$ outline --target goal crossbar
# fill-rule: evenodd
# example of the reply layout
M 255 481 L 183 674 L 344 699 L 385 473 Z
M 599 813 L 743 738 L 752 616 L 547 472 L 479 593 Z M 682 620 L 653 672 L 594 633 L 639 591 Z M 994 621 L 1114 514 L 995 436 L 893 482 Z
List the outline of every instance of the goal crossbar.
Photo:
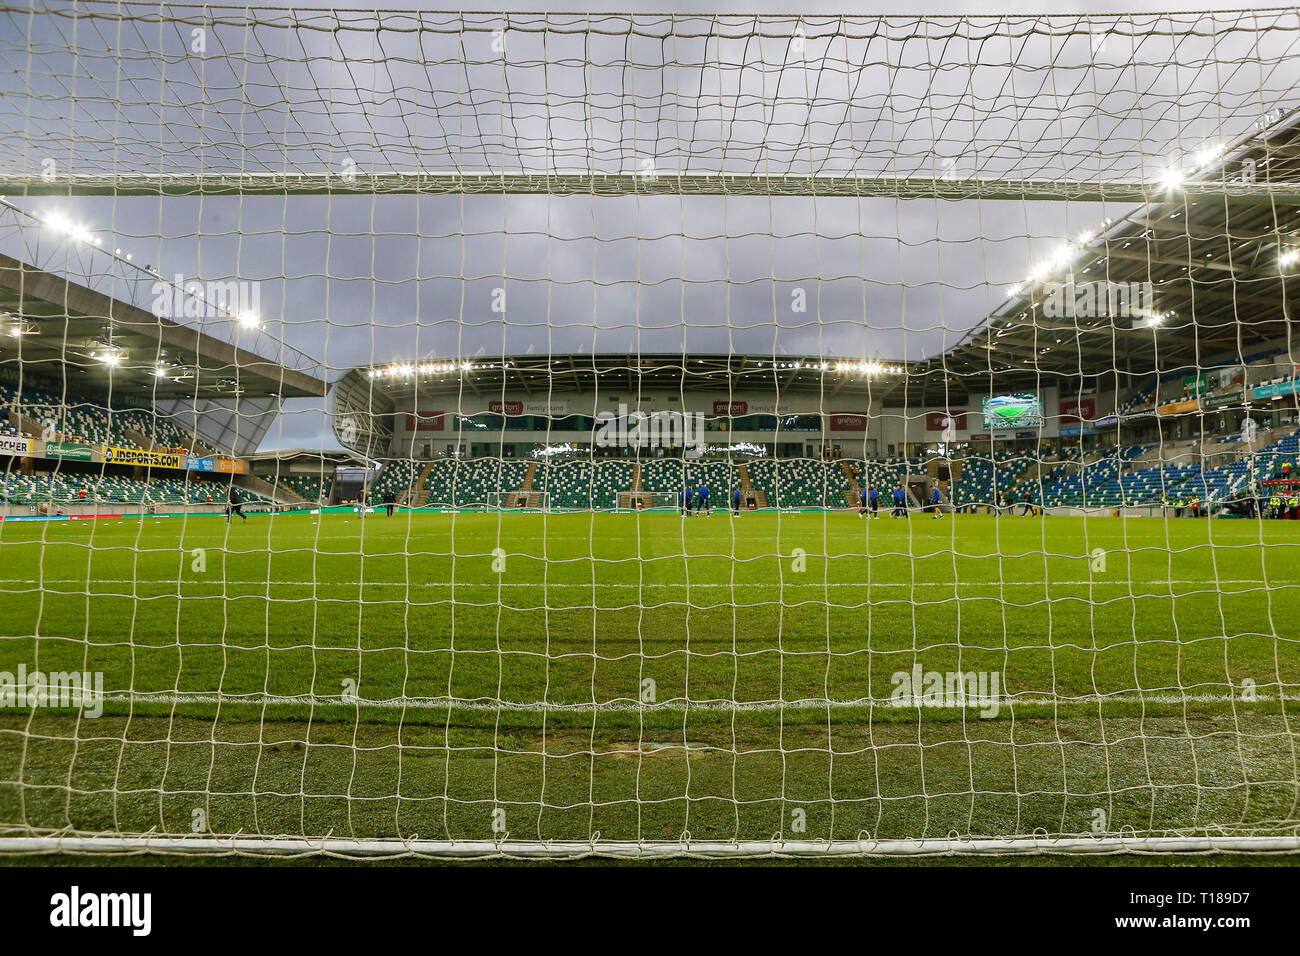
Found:
M 137 835 L 70 836 L 60 835 L 0 838 L 0 853 L 25 854 L 58 853 L 114 853 L 197 855 L 248 854 L 279 856 L 327 855 L 378 858 L 422 856 L 470 859 L 497 858 L 571 859 L 585 857 L 644 859 L 683 857 L 710 858 L 782 857 L 801 858 L 963 856 L 1052 854 L 1071 855 L 1142 854 L 1284 853 L 1300 852 L 1300 836 L 1185 836 L 1027 837 L 988 839 L 842 840 L 831 841 L 801 840 L 707 841 L 560 841 L 548 842 L 473 840 L 466 841 L 229 836 Z
M 391 172 L 346 174 L 330 173 L 151 174 L 134 172 L 127 174 L 67 174 L 50 183 L 39 176 L 7 175 L 0 179 L 0 196 L 199 196 L 512 194 L 622 196 L 736 195 L 968 200 L 1053 201 L 1148 203 L 1171 198 L 1161 183 L 1136 180 L 1022 179 L 962 178 L 741 174 L 707 174 L 501 173 Z M 1188 181 L 1179 186 L 1178 199 L 1222 198 L 1246 204 L 1300 203 L 1300 183 L 1250 183 L 1219 181 Z

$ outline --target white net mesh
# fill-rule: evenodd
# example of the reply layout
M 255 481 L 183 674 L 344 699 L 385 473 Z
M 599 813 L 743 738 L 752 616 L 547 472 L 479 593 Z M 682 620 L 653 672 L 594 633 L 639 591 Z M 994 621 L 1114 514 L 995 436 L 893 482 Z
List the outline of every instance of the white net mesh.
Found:
M 1300 18 L 1295 10 L 1117 17 L 895 18 L 321 12 L 87 2 L 50 10 L 0 5 L 0 395 L 6 403 L 0 593 L 0 847 L 376 853 L 871 853 L 1046 849 L 1292 847 L 1297 836 L 1295 552 L 1296 361 L 1290 314 L 1300 256 Z

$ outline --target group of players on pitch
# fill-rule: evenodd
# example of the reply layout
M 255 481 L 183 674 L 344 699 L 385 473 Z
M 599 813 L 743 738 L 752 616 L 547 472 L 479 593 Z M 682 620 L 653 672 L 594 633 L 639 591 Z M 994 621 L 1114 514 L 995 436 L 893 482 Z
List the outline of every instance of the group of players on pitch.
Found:
M 678 495 L 678 506 L 681 515 L 696 514 L 712 515 L 712 508 L 710 497 L 710 488 L 705 484 L 701 484 L 697 488 L 685 487 Z M 732 509 L 734 513 L 738 514 L 741 508 L 742 494 L 740 488 L 734 488 L 732 494 Z
M 860 505 L 858 511 L 858 517 L 878 519 L 880 491 L 873 486 L 869 488 L 863 487 L 860 492 Z M 907 490 L 900 484 L 893 491 L 891 517 L 908 517 Z M 930 504 L 926 508 L 936 520 L 942 516 L 940 491 L 937 485 L 932 488 Z
M 702 484 L 696 488 L 685 487 L 678 495 L 678 510 L 683 515 L 712 515 L 710 491 L 707 485 Z M 876 487 L 864 488 L 860 492 L 859 517 L 879 518 L 879 491 Z M 907 518 L 908 514 L 907 492 L 901 484 L 892 493 L 893 506 L 890 516 Z M 932 490 L 932 500 L 925 510 L 930 511 L 936 520 L 942 516 L 940 490 L 936 485 Z M 739 514 L 742 507 L 742 492 L 740 488 L 733 488 L 731 494 L 731 508 L 734 514 Z
M 678 495 L 678 508 L 681 515 L 712 515 L 711 493 L 708 485 L 702 483 L 697 488 L 685 487 Z M 745 504 L 753 508 L 754 500 L 752 493 L 746 495 L 738 486 L 731 490 L 731 509 L 734 514 L 738 515 Z

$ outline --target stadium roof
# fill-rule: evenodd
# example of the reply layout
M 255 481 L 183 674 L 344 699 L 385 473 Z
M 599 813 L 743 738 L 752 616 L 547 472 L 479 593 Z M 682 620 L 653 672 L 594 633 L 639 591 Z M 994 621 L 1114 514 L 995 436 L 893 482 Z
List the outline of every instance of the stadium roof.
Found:
M 153 401 L 178 400 L 228 400 L 243 397 L 321 397 L 327 393 L 329 383 L 307 372 L 288 368 L 280 363 L 180 323 L 158 317 L 138 307 L 6 255 L 0 253 L 0 366 L 20 364 L 28 375 L 41 364 L 59 364 L 82 373 L 79 384 L 89 388 L 138 395 Z
M 582 393 L 598 389 L 606 393 L 616 390 L 635 394 L 638 388 L 660 388 L 716 392 L 734 388 L 763 388 L 805 392 L 825 389 L 863 392 L 890 387 L 885 380 L 902 376 L 902 365 L 839 360 L 809 356 L 780 356 L 664 353 L 620 354 L 591 354 L 495 356 L 458 360 L 395 363 L 349 374 L 370 378 L 375 391 L 397 396 L 414 392 L 442 396 L 457 394 L 488 399 L 503 391 L 543 396 L 551 389 Z
M 551 388 L 578 391 L 658 387 L 716 391 L 742 387 L 836 394 L 868 394 L 889 406 L 934 407 L 967 403 L 973 395 L 1014 388 L 1132 388 L 1148 377 L 1242 360 L 1270 343 L 1290 342 L 1295 296 L 1300 295 L 1300 203 L 1293 197 L 1300 180 L 1300 109 L 1276 116 L 1233 145 L 1214 144 L 1198 155 L 1195 169 L 1171 173 L 1159 200 L 1121 208 L 1090 233 L 1064 242 L 1054 259 L 1041 265 L 988 317 L 946 352 L 915 362 L 836 356 L 792 356 L 678 353 L 532 355 L 401 362 L 352 373 L 354 387 L 370 377 L 373 395 L 462 394 L 487 398 L 506 390 L 543 395 Z M 1047 300 L 1064 295 L 1071 276 L 1076 289 L 1091 282 L 1104 299 L 1112 288 L 1138 293 L 1115 306 L 1052 315 Z M 1248 179 L 1255 195 L 1243 196 L 1236 186 Z
M 973 329 L 956 348 L 913 367 L 913 372 L 951 374 L 958 386 L 997 375 L 999 382 L 1032 384 L 1043 379 L 1119 378 L 1121 387 L 1129 378 L 1198 368 L 1248 356 L 1263 343 L 1291 340 L 1295 297 L 1300 294 L 1300 202 L 1282 199 L 1279 189 L 1270 203 L 1242 202 L 1227 189 L 1216 198 L 1183 187 L 1187 185 L 1238 183 L 1247 179 L 1270 190 L 1300 183 L 1300 110 L 1291 110 L 1231 147 L 1214 143 L 1200 153 L 1195 171 L 1171 171 L 1164 196 L 1099 224 L 1094 232 L 1063 242 L 1054 260 L 1041 264 L 984 323 Z M 1097 292 L 1122 285 L 1132 290 L 1148 282 L 1153 301 L 1123 310 L 1124 316 L 1060 314 L 1060 308 L 1048 308 L 1048 298 L 1062 296 L 1071 275 L 1077 288 L 1090 281 Z
M 244 457 L 248 462 L 256 464 L 270 461 L 281 462 L 291 462 L 303 459 L 308 459 L 331 465 L 354 466 L 364 466 L 370 464 L 364 457 L 347 450 L 325 450 L 305 448 L 294 448 L 253 453 Z

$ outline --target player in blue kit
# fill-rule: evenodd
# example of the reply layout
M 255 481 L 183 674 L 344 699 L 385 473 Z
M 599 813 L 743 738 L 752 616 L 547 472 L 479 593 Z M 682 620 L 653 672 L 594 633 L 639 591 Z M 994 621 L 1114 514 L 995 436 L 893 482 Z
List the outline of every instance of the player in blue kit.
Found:
M 901 485 L 893 491 L 893 509 L 891 513 L 891 517 L 907 517 L 906 500 L 906 491 Z

